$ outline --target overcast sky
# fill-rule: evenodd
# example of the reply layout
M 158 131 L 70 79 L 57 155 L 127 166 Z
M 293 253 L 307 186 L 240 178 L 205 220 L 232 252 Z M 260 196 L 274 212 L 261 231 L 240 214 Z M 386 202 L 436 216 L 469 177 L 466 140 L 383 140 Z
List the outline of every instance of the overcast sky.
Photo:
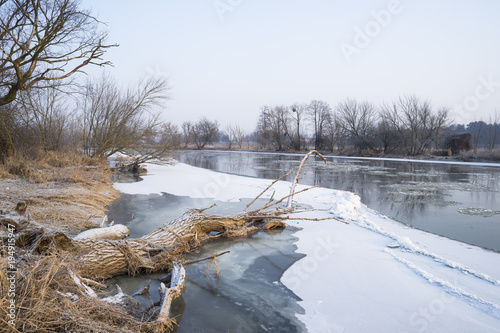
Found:
M 353 1 L 319 0 L 82 0 L 82 6 L 91 9 L 93 14 L 108 24 L 110 43 L 117 43 L 121 46 L 110 51 L 106 56 L 115 66 L 107 71 L 125 84 L 135 82 L 145 75 L 153 73 L 167 76 L 172 87 L 172 99 L 164 113 L 165 118 L 179 124 L 187 120 L 197 120 L 204 115 L 223 124 L 237 123 L 250 132 L 255 128 L 261 106 L 307 102 L 315 99 L 326 100 L 331 106 L 348 97 L 380 103 L 389 101 L 405 94 L 414 94 L 430 101 L 437 107 L 449 107 L 456 122 L 463 123 L 481 119 L 487 120 L 500 105 L 500 0 L 402 0 L 398 1 L 360 0 Z

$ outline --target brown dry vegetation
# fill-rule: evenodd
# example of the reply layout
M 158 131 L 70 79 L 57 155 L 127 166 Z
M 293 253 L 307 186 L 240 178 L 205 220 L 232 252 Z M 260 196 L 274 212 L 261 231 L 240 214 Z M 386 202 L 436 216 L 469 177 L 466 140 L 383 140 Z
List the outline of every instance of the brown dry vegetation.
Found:
M 495 162 L 500 161 L 500 149 L 496 149 L 494 150 L 479 150 L 475 152 L 472 150 L 465 152 L 463 152 L 458 156 L 465 161 L 479 161 L 477 160 L 491 161 Z
M 69 233 L 75 233 L 88 228 L 95 227 L 104 216 L 106 207 L 119 196 L 112 187 L 109 179 L 110 172 L 106 167 L 106 162 L 102 160 L 92 159 L 84 155 L 68 150 L 69 151 L 38 153 L 38 156 L 29 156 L 18 155 L 8 158 L 4 164 L 0 164 L 0 175 L 4 178 L 0 179 L 0 208 L 6 209 L 11 208 L 20 200 L 24 200 L 29 206 L 29 212 L 35 220 L 49 229 L 57 228 Z
M 6 283 L 7 260 L 0 257 L 0 288 L 1 292 L 0 319 L 0 332 L 7 332 L 134 332 L 143 331 L 143 324 L 120 307 L 115 305 L 103 302 L 81 295 L 77 287 L 72 281 L 68 269 L 72 262 L 72 258 L 62 258 L 56 254 L 42 257 L 33 257 L 18 264 L 18 270 L 16 276 L 16 326 L 13 327 L 7 323 L 7 291 L 8 287 Z M 63 295 L 67 293 L 75 295 L 79 298 L 75 301 Z
M 110 173 L 104 161 L 90 158 L 73 151 L 41 153 L 36 156 L 26 156 L 18 155 L 8 158 L 0 167 L 0 209 L 12 210 L 20 199 L 28 203 L 28 214 L 47 230 L 62 230 L 69 234 L 91 227 L 95 227 L 105 214 L 105 208 L 118 196 L 109 179 Z M 16 285 L 16 327 L 7 324 L 8 293 L 6 244 L 0 239 L 0 332 L 126 332 L 153 331 L 155 327 L 150 327 L 119 306 L 99 301 L 82 295 L 68 273 L 78 264 L 75 255 L 58 251 L 49 251 L 41 255 L 33 255 L 23 256 L 22 262 L 17 262 Z M 70 293 L 79 297 L 75 302 L 62 294 Z

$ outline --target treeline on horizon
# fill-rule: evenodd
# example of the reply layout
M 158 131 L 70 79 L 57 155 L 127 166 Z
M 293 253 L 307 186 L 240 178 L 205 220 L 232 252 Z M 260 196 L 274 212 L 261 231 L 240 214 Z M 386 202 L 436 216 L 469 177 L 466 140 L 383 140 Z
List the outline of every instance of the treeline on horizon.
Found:
M 382 154 L 401 154 L 414 156 L 428 153 L 454 155 L 464 151 L 483 149 L 494 151 L 500 136 L 500 116 L 497 112 L 489 119 L 489 123 L 482 121 L 475 121 L 468 124 L 451 124 L 449 109 L 444 108 L 436 109 L 429 102 L 412 95 L 399 97 L 391 103 L 378 106 L 365 101 L 360 102 L 355 99 L 346 99 L 333 107 L 324 101 L 314 100 L 309 103 L 296 103 L 291 105 L 263 106 L 260 111 L 257 127 L 253 133 L 245 133 L 238 124 L 228 124 L 222 130 L 216 121 L 210 121 L 205 117 L 196 122 L 184 122 L 174 135 L 181 138 L 180 146 L 185 148 L 190 147 L 205 148 L 207 144 L 216 145 L 228 148 L 244 148 L 267 149 L 281 151 L 300 151 L 310 149 L 340 153 L 363 155 Z
M 309 103 L 296 103 L 291 105 L 261 106 L 255 131 L 247 134 L 238 124 L 231 124 L 221 127 L 218 122 L 204 117 L 196 121 L 186 121 L 179 126 L 161 119 L 159 109 L 168 98 L 168 84 L 163 80 L 152 77 L 142 81 L 133 88 L 121 90 L 111 77 L 104 76 L 87 82 L 74 94 L 51 88 L 21 92 L 16 101 L 0 107 L 0 118 L 2 125 L 0 136 L 0 158 L 8 156 L 12 149 L 27 152 L 38 150 L 48 151 L 75 148 L 92 157 L 107 157 L 117 152 L 138 155 L 141 162 L 162 157 L 172 150 L 186 148 L 201 149 L 211 147 L 234 149 L 256 149 L 282 151 L 302 151 L 310 149 L 353 155 L 376 155 L 387 154 L 416 156 L 423 154 L 454 155 L 471 150 L 495 150 L 500 136 L 500 116 L 497 112 L 487 121 L 475 121 L 468 124 L 451 124 L 449 111 L 444 108 L 434 108 L 429 102 L 412 95 L 401 97 L 388 104 L 378 105 L 354 99 L 346 99 L 333 107 L 324 101 L 314 100 Z

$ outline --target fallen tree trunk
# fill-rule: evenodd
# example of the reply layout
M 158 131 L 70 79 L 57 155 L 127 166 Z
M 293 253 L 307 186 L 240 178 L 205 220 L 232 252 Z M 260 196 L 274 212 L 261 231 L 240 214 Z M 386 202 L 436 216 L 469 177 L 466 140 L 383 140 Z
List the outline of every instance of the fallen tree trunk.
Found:
M 262 213 L 254 217 L 255 214 L 243 213 L 228 216 L 209 214 L 201 210 L 194 209 L 184 214 L 179 218 L 140 238 L 125 240 L 106 240 L 82 238 L 73 239 L 73 245 L 79 249 L 81 254 L 79 271 L 82 276 L 98 280 L 125 273 L 134 275 L 140 272 L 150 273 L 160 271 L 169 270 L 172 266 L 171 262 L 180 255 L 188 252 L 192 249 L 200 246 L 207 241 L 219 238 L 244 236 L 257 231 L 265 225 L 268 217 L 270 221 L 274 215 L 281 214 L 278 210 L 271 213 Z

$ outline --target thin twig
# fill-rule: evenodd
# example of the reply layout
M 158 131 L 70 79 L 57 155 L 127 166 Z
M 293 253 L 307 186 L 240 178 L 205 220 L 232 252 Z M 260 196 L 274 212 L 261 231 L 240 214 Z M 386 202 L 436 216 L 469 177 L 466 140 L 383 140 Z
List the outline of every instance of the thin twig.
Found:
M 253 214 L 268 208 L 278 204 L 282 202 L 286 199 L 296 194 L 298 194 L 314 188 L 318 188 L 322 186 L 317 185 L 299 191 L 288 195 L 273 203 L 268 204 L 261 208 L 251 212 L 249 212 L 249 214 Z
M 298 184 L 300 177 L 301 170 L 305 163 L 309 158 L 312 154 L 314 154 L 322 158 L 325 163 L 327 164 L 337 166 L 334 164 L 326 161 L 326 158 L 316 150 L 312 150 L 307 154 L 305 156 L 302 160 L 299 166 L 291 189 L 289 199 L 287 203 L 287 208 L 290 209 L 292 204 L 295 189 L 297 184 Z
M 287 173 L 274 181 L 264 190 L 256 197 L 255 197 L 253 201 L 246 206 L 244 210 L 245 211 L 259 198 L 273 186 L 274 184 L 283 179 L 289 175 L 295 170 L 299 167 L 295 167 Z
M 270 198 L 267 204 L 269 204 L 274 200 L 274 196 L 276 192 L 277 191 L 273 191 L 273 193 Z
M 214 254 L 211 256 L 205 258 L 189 261 L 184 263 L 184 266 L 200 262 L 212 259 L 216 257 L 218 257 L 224 254 L 229 253 L 230 253 L 230 251 L 226 251 L 218 254 Z
M 301 211 L 297 210 L 292 213 L 294 214 L 304 213 L 307 212 L 326 211 L 330 211 L 330 209 L 306 209 L 304 210 L 299 210 Z
M 349 224 L 349 223 L 339 219 L 335 217 L 319 218 L 309 218 L 301 217 L 281 216 L 260 216 L 256 215 L 258 216 L 252 216 L 255 218 L 269 219 L 271 220 L 275 219 L 276 220 L 300 220 L 315 221 L 332 220 L 336 220 L 345 224 Z
M 203 212 L 216 206 L 217 206 L 215 202 L 214 204 L 206 208 L 200 209 L 199 208 L 199 212 Z

